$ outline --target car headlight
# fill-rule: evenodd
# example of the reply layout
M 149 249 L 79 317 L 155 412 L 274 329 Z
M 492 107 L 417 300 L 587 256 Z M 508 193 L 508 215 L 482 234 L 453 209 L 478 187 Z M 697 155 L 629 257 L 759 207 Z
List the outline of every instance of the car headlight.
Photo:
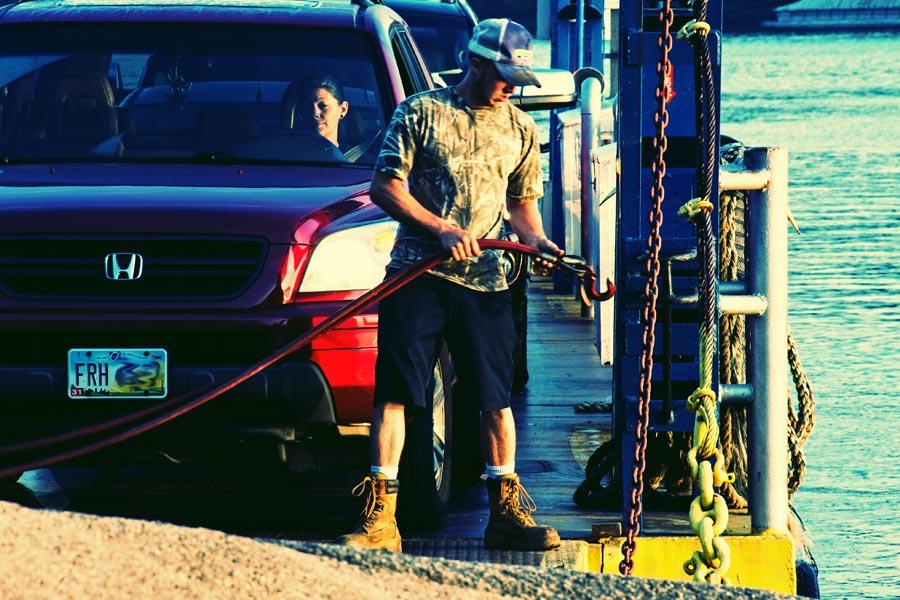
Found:
M 299 293 L 371 289 L 380 283 L 385 275 L 385 268 L 389 261 L 398 225 L 397 221 L 381 221 L 338 231 L 323 238 L 314 249 L 309 263 L 299 289 Z

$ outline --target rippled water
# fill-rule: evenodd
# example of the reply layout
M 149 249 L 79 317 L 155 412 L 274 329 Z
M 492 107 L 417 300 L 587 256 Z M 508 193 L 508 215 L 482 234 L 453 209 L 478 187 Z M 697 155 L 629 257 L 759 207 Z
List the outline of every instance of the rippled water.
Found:
M 786 145 L 790 155 L 790 203 L 803 234 L 789 237 L 790 322 L 817 399 L 817 426 L 806 448 L 807 477 L 794 501 L 813 539 L 823 598 L 900 597 L 900 528 L 893 496 L 900 481 L 897 391 L 900 387 L 897 361 L 900 357 L 900 148 L 900 35 L 869 33 L 789 36 L 776 35 L 726 36 L 723 46 L 722 132 L 751 145 Z M 549 63 L 549 46 L 540 44 L 537 57 Z
M 722 132 L 751 145 L 786 145 L 790 155 L 790 204 L 803 234 L 789 237 L 790 322 L 817 399 L 817 425 L 806 450 L 807 477 L 794 501 L 815 543 L 823 597 L 895 597 L 900 595 L 900 529 L 894 496 L 900 479 L 900 436 L 897 432 L 900 343 L 900 145 L 900 36 L 890 34 L 726 37 L 723 47 Z

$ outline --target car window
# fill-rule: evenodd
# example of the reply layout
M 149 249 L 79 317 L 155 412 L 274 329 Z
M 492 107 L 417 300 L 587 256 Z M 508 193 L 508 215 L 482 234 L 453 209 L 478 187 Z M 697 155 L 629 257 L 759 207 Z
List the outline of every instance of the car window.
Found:
M 421 71 L 420 63 L 412 47 L 408 34 L 404 30 L 397 28 L 392 35 L 392 46 L 403 84 L 404 90 L 407 96 L 429 89 L 425 73 Z
M 463 18 L 417 14 L 404 14 L 404 18 L 409 26 L 415 41 L 431 73 L 439 75 L 443 78 L 460 74 L 465 70 L 468 44 L 471 35 L 470 24 Z
M 0 37 L 0 156 L 21 160 L 226 160 L 373 165 L 386 121 L 384 70 L 372 41 L 360 32 L 311 28 L 266 28 L 193 25 L 183 26 L 141 24 L 59 29 L 49 26 L 6 29 Z M 321 89 L 325 89 L 344 114 L 322 119 Z

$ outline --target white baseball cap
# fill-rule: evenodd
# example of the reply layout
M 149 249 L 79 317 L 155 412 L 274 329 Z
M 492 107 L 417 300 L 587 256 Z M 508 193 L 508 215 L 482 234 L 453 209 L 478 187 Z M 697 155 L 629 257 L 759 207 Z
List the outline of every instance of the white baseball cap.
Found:
M 478 23 L 467 48 L 471 53 L 493 61 L 503 79 L 516 86 L 532 85 L 542 87 L 531 68 L 533 60 L 532 37 L 526 28 L 518 23 L 508 19 L 500 19 L 490 18 Z

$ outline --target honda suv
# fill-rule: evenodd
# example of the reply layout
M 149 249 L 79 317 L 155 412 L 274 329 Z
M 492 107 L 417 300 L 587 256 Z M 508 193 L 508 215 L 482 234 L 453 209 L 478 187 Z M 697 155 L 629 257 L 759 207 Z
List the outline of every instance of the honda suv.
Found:
M 152 3 L 127 3 L 116 0 L 48 0 L 0 2 L 0 324 L 0 445 L 101 422 L 225 380 L 294 339 L 382 280 L 396 227 L 367 197 L 372 168 L 391 112 L 407 95 L 432 88 L 432 80 L 404 22 L 390 8 L 366 1 L 266 0 L 162 0 Z M 371 411 L 378 316 L 370 312 L 349 318 L 337 328 L 203 408 L 128 445 L 128 452 L 152 450 L 177 459 L 227 455 L 233 463 L 250 444 L 293 470 L 315 469 L 343 462 L 342 441 L 366 433 Z M 451 398 L 452 367 L 446 354 L 435 364 L 432 411 L 411 422 L 403 466 L 406 501 L 427 517 L 437 517 L 447 506 L 452 439 Z M 345 110 L 332 139 L 321 134 L 313 97 L 327 79 Z

